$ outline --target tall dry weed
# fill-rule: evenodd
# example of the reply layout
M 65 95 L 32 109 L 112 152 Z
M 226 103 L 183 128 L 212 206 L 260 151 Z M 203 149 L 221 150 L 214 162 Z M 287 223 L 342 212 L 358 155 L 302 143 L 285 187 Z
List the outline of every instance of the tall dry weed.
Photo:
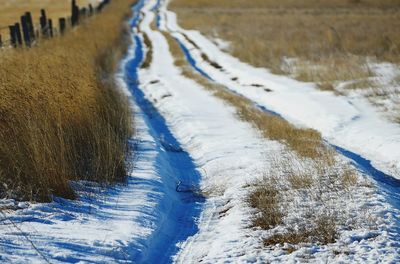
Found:
M 114 72 L 127 44 L 124 34 L 123 20 L 130 9 L 131 0 L 114 1 L 100 14 L 90 19 L 63 37 L 43 41 L 31 49 L 18 49 L 4 52 L 0 66 L 0 144 L 1 196 L 15 198 L 42 201 L 49 201 L 52 194 L 74 199 L 75 195 L 69 184 L 70 181 L 83 179 L 107 184 L 125 179 L 126 158 L 128 150 L 127 142 L 132 132 L 132 121 L 127 99 L 119 92 L 114 81 Z

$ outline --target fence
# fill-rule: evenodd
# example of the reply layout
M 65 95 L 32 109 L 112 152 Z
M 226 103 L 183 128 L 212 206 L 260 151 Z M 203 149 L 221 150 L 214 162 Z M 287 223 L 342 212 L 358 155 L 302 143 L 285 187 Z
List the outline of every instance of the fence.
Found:
M 86 18 L 102 11 L 105 6 L 111 1 L 109 0 L 102 0 L 95 8 L 90 4 L 86 7 L 81 8 L 76 4 L 76 0 L 71 0 L 71 16 L 66 18 L 58 18 L 58 27 L 54 27 L 54 24 L 52 20 L 47 18 L 45 9 L 41 10 L 38 24 L 39 28 L 36 28 L 32 18 L 31 12 L 27 12 L 21 16 L 19 21 L 14 24 L 7 27 L 0 28 L 0 30 L 9 29 L 9 40 L 4 40 L 0 33 L 0 47 L 8 45 L 15 47 L 19 47 L 23 46 L 30 47 L 35 43 L 35 41 L 41 38 L 51 38 L 57 35 L 63 35 L 66 31 L 68 27 L 72 28 L 76 26 Z

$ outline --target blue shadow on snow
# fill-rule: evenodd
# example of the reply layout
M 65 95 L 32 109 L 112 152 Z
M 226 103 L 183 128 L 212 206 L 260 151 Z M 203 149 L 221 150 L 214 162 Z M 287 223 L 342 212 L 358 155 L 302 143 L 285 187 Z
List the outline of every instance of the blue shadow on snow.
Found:
M 146 97 L 139 86 L 138 73 L 138 69 L 144 57 L 143 50 L 143 45 L 139 36 L 134 35 L 135 55 L 125 66 L 125 76 L 127 83 L 136 103 L 144 114 L 144 119 L 150 129 L 150 133 L 156 141 L 159 153 L 157 158 L 157 162 L 160 169 L 157 171 L 163 180 L 165 194 L 157 206 L 157 210 L 160 214 L 158 218 L 159 225 L 151 236 L 142 240 L 140 244 L 145 245 L 141 248 L 137 248 L 137 244 L 131 246 L 131 250 L 135 251 L 132 256 L 133 260 L 138 263 L 172 263 L 172 258 L 179 250 L 177 243 L 185 241 L 188 237 L 192 236 L 198 232 L 198 228 L 196 220 L 200 215 L 205 198 L 193 191 L 185 192 L 178 192 L 177 184 L 181 182 L 188 186 L 192 186 L 192 189 L 198 189 L 199 182 L 201 177 L 193 161 L 187 152 L 183 151 L 179 143 L 169 129 L 163 117 Z

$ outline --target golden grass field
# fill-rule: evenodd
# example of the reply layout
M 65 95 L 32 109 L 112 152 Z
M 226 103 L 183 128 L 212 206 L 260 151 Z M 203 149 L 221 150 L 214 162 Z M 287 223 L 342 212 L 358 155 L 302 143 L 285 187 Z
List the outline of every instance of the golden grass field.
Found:
M 308 0 L 304 1 L 288 0 L 222 0 L 218 1 L 208 0 L 173 0 L 169 7 L 178 14 L 179 22 L 183 27 L 197 29 L 209 36 L 222 38 L 231 42 L 230 52 L 242 60 L 257 66 L 266 67 L 277 73 L 292 74 L 300 80 L 316 82 L 321 89 L 334 90 L 333 83 L 338 80 L 351 80 L 369 77 L 371 73 L 366 66 L 367 58 L 374 60 L 400 63 L 400 0 Z M 286 67 L 284 58 L 298 58 L 297 62 L 290 67 Z
M 0 33 L 3 37 L 3 39 L 8 39 L 8 26 L 16 22 L 20 22 L 20 16 L 28 11 L 32 12 L 32 16 L 35 23 L 39 24 L 40 10 L 45 8 L 47 16 L 53 20 L 54 27 L 58 25 L 57 24 L 58 18 L 71 16 L 71 0 L 0 0 Z M 81 7 L 88 6 L 90 2 L 94 7 L 99 1 L 97 0 L 77 0 L 77 4 Z
M 11 49 L 6 52 L 0 52 L 1 59 L 0 68 L 0 195 L 7 197 L 43 201 L 49 200 L 51 194 L 71 198 L 75 196 L 69 185 L 70 180 L 90 180 L 106 184 L 124 180 L 126 175 L 127 140 L 132 133 L 132 123 L 128 100 L 117 91 L 114 76 L 117 64 L 127 47 L 126 30 L 122 23 L 130 9 L 131 0 L 113 1 L 99 14 L 87 20 L 64 36 L 42 41 L 37 45 L 29 49 Z

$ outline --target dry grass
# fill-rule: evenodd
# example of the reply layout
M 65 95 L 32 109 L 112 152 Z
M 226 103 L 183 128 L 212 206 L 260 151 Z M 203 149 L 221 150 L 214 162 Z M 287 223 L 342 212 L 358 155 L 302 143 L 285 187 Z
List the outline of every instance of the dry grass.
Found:
M 353 228 L 345 223 L 349 216 L 345 209 L 338 205 L 338 201 L 345 199 L 350 196 L 359 185 L 358 174 L 352 169 L 344 167 L 337 163 L 330 164 L 321 160 L 307 160 L 299 159 L 288 153 L 282 153 L 280 158 L 276 158 L 273 162 L 270 170 L 261 181 L 254 183 L 255 187 L 248 199 L 250 206 L 256 209 L 257 213 L 253 220 L 253 226 L 272 231 L 263 242 L 267 246 L 287 243 L 294 245 L 301 243 L 313 243 L 326 244 L 333 243 L 337 240 L 339 226 L 346 226 L 346 228 Z M 296 219 L 290 219 L 295 211 Z M 279 228 L 277 232 L 273 231 L 275 227 Z
M 299 230 L 295 230 L 291 229 L 284 233 L 278 233 L 273 235 L 269 237 L 264 240 L 264 246 L 274 246 L 278 244 L 283 245 L 287 243 L 293 245 L 297 245 L 301 243 L 320 243 L 324 245 L 335 242 L 338 235 L 336 223 L 333 221 L 331 216 L 321 216 L 316 220 L 316 225 L 312 228 L 304 228 L 304 227 Z M 292 248 L 293 251 L 296 248 Z
M 147 68 L 150 66 L 153 59 L 152 57 L 153 55 L 153 49 L 152 44 L 149 38 L 146 33 L 143 32 L 143 40 L 144 44 L 147 49 L 146 55 L 144 60 L 141 66 L 141 68 Z
M 337 55 L 337 56 L 321 59 L 317 62 L 304 61 L 298 60 L 294 62 L 291 69 L 286 68 L 286 72 L 294 75 L 299 80 L 307 82 L 315 82 L 321 90 L 335 90 L 334 84 L 338 81 L 343 81 L 362 80 L 357 83 L 359 88 L 366 88 L 370 86 L 361 86 L 373 75 L 366 62 L 365 58 L 357 56 L 341 56 Z
M 112 2 L 101 15 L 96 16 L 63 37 L 45 41 L 36 47 L 29 49 L 16 49 L 2 54 L 2 61 L 0 67 L 0 147 L 1 195 L 21 199 L 48 201 L 52 194 L 70 198 L 75 196 L 69 185 L 69 181 L 81 179 L 109 183 L 125 179 L 127 141 L 132 132 L 131 115 L 127 99 L 117 91 L 114 81 L 116 66 L 127 45 L 122 24 L 123 19 L 129 10 L 131 0 Z
M 350 0 L 319 1 L 315 0 L 302 1 L 288 0 L 279 1 L 267 0 L 256 0 L 252 1 L 240 0 L 229 1 L 193 0 L 174 0 L 171 4 L 171 8 L 178 14 L 179 23 L 186 28 L 192 28 L 197 29 L 209 36 L 222 38 L 231 42 L 231 53 L 242 60 L 257 66 L 270 68 L 275 73 L 290 73 L 302 80 L 317 82 L 321 88 L 330 90 L 334 88 L 335 81 L 366 78 L 372 74 L 365 66 L 367 62 L 366 57 L 371 57 L 400 64 L 400 0 L 385 0 L 381 1 L 367 0 L 354 1 Z M 288 71 L 285 62 L 285 58 L 294 58 L 299 59 L 291 66 L 299 71 Z
M 279 204 L 279 200 L 281 199 L 277 179 L 273 178 L 266 178 L 259 183 L 257 188 L 251 193 L 248 199 L 250 206 L 258 209 L 258 214 L 253 220 L 253 227 L 260 227 L 264 229 L 269 229 L 274 227 L 283 223 L 284 213 Z

